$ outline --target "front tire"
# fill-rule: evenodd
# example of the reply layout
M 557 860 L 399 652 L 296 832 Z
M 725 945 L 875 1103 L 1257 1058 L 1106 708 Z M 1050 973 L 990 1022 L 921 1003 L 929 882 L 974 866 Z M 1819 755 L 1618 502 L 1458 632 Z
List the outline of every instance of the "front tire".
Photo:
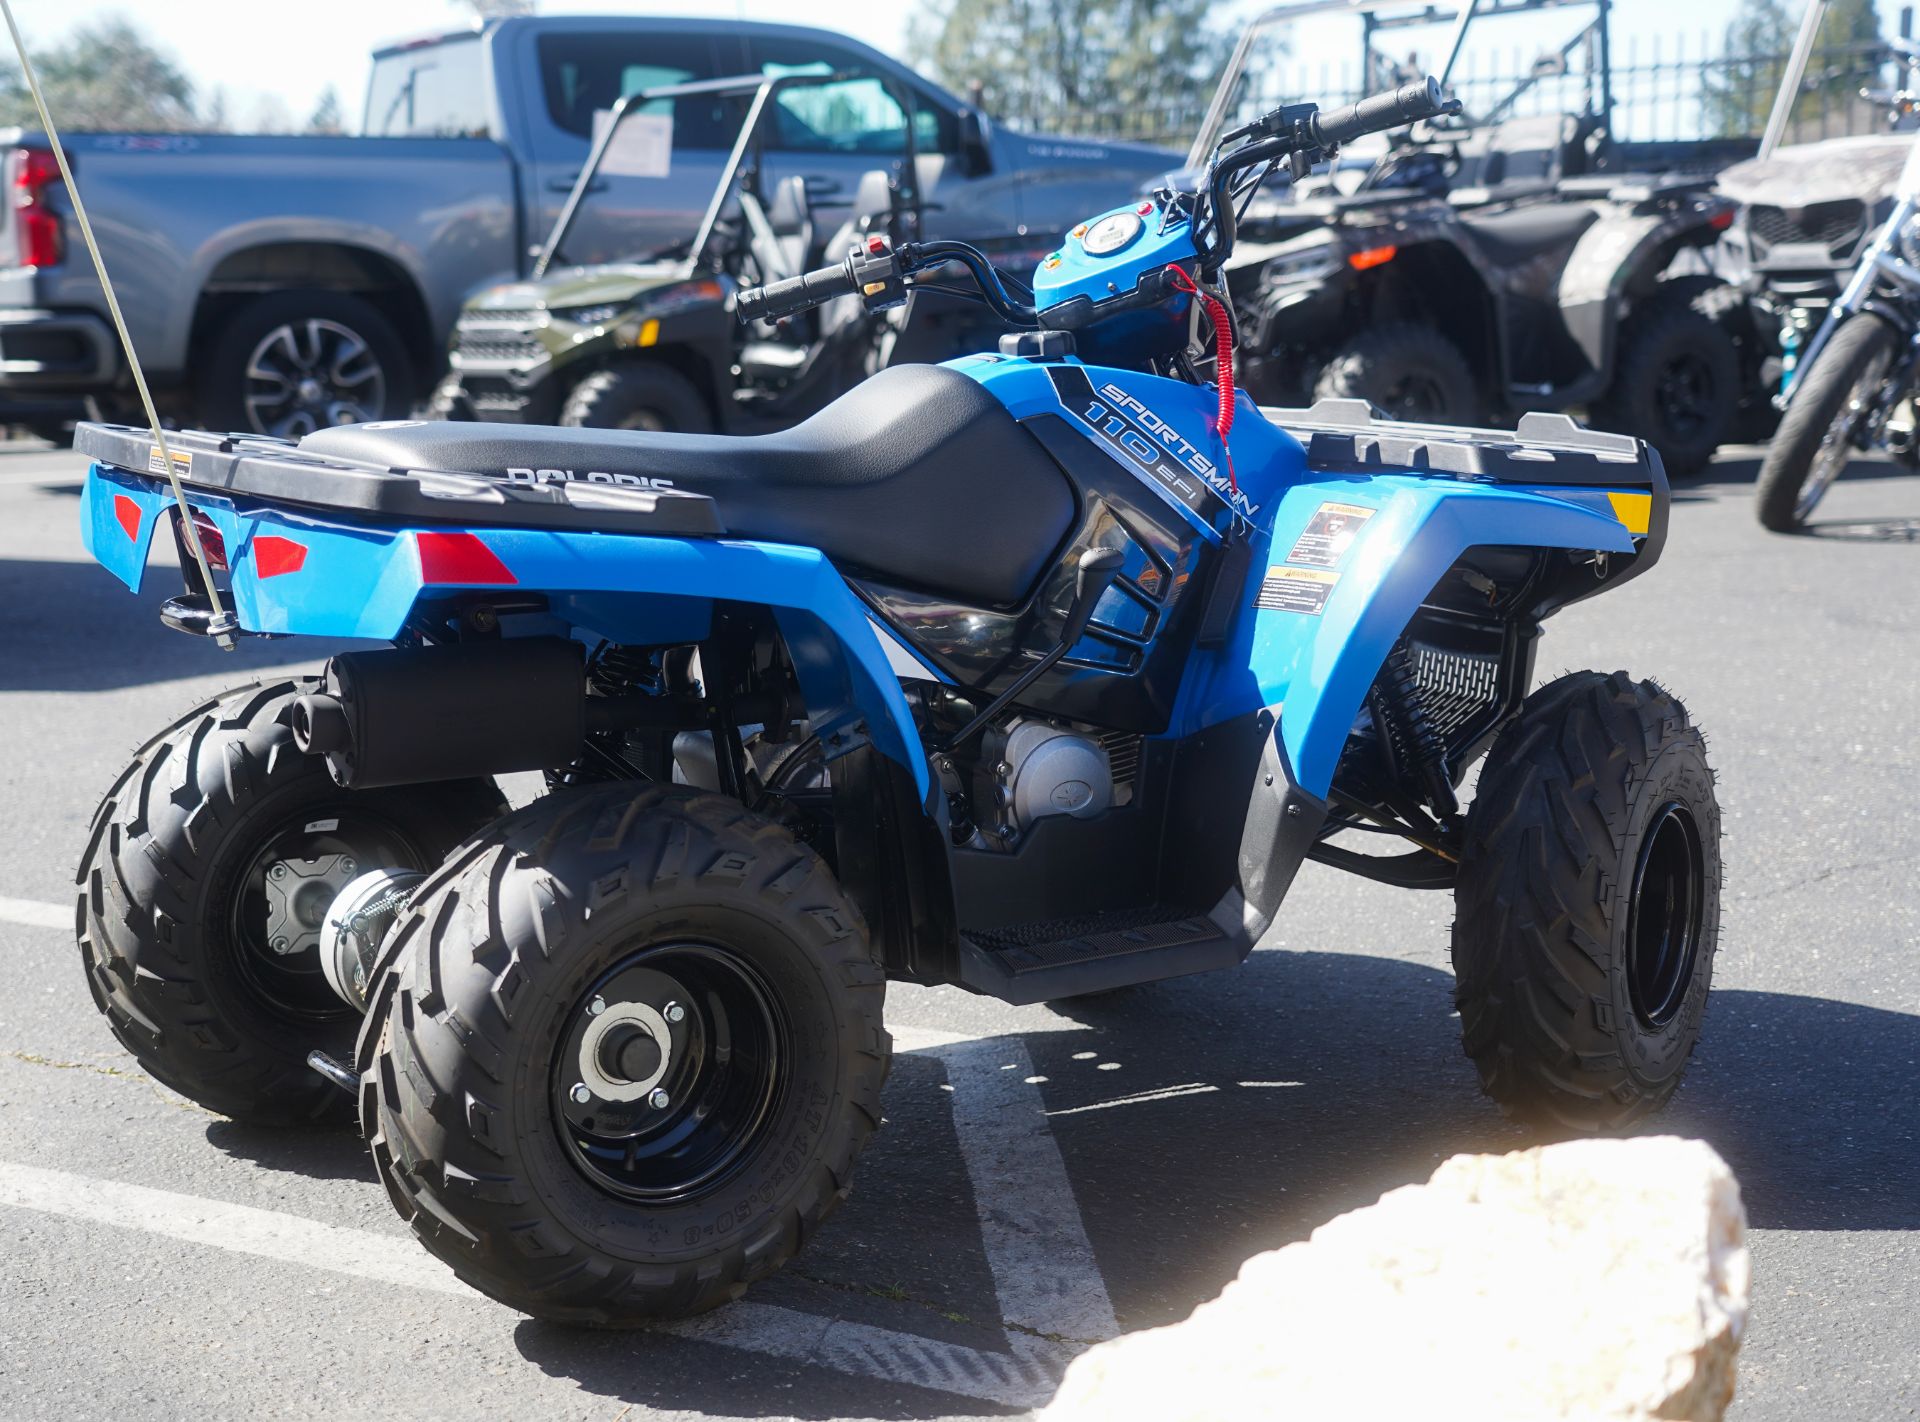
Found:
M 698 389 L 687 378 L 657 363 L 634 362 L 601 369 L 583 378 L 570 393 L 563 407 L 560 423 L 565 426 L 641 430 L 680 433 L 712 433 L 714 420 Z
M 543 1319 L 617 1328 L 708 1311 L 784 1265 L 846 1194 L 854 1162 L 877 1123 L 891 1042 L 882 1025 L 884 981 L 860 916 L 820 859 L 781 828 L 721 797 L 676 787 L 627 785 L 556 793 L 503 821 L 421 889 L 392 937 L 359 1044 L 363 1127 L 392 1201 L 427 1248 L 489 1297 Z
M 1796 390 L 1763 461 L 1756 488 L 1756 510 L 1761 524 L 1772 532 L 1797 533 L 1855 452 L 1860 421 L 1875 403 L 1900 337 L 1892 325 L 1875 314 L 1862 312 L 1840 325 Z
M 1684 475 L 1702 469 L 1732 430 L 1741 402 L 1740 354 L 1726 328 L 1698 305 L 1701 293 L 1685 278 L 1661 282 L 1631 312 L 1621 332 L 1613 385 L 1592 412 L 1596 426 L 1641 437 L 1659 452 L 1669 475 Z
M 319 688 L 315 678 L 241 687 L 195 708 L 144 746 L 97 808 L 79 874 L 77 938 L 90 989 L 115 1036 L 151 1076 L 209 1109 L 243 1122 L 278 1124 L 348 1116 L 351 1099 L 305 1065 L 315 1047 L 343 1057 L 352 1050 L 357 1017 L 325 984 L 319 961 L 316 909 L 363 867 L 433 868 L 462 839 L 506 808 L 490 779 L 357 792 L 335 786 L 321 759 L 298 752 L 287 724 L 293 700 Z
M 1667 1103 L 1698 1040 L 1717 942 L 1721 880 L 1719 811 L 1702 738 L 1677 700 L 1656 686 L 1616 673 L 1578 672 L 1563 677 L 1531 695 L 1490 752 L 1469 814 L 1457 878 L 1452 950 L 1464 1044 L 1487 1094 L 1511 1117 L 1558 1133 L 1620 1131 Z
M 1429 424 L 1477 425 L 1482 412 L 1468 363 L 1457 345 L 1431 326 L 1412 322 L 1393 322 L 1363 331 L 1338 351 L 1322 371 L 1315 384 L 1313 398 L 1360 398 L 1395 420 Z

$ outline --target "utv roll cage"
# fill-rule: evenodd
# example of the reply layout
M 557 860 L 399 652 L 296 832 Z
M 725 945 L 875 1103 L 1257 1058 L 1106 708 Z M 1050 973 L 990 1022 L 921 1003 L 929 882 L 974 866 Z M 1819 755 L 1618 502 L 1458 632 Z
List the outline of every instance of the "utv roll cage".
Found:
M 1239 99 L 1257 43 L 1278 27 L 1309 16 L 1346 13 L 1358 16 L 1361 24 L 1362 90 L 1391 87 L 1400 66 L 1376 46 L 1377 37 L 1397 30 L 1451 22 L 1453 26 L 1442 62 L 1433 68 L 1443 86 L 1449 85 L 1472 22 L 1569 7 L 1593 8 L 1594 17 L 1561 47 L 1557 59 L 1562 63 L 1584 44 L 1590 47 L 1585 116 L 1596 131 L 1611 134 L 1613 98 L 1609 34 L 1612 0 L 1468 0 L 1456 10 L 1427 3 L 1378 4 L 1347 0 L 1295 0 L 1263 11 L 1247 24 L 1223 72 L 1186 161 L 1189 168 L 1204 164 Z M 1499 122 L 1539 80 L 1562 71 L 1539 66 L 1482 114 L 1466 114 L 1464 127 L 1477 127 Z

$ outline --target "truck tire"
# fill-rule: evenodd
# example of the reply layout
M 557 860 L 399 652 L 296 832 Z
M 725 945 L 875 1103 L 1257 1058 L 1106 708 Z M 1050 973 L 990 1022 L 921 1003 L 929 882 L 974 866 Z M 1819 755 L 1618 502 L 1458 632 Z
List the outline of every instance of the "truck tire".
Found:
M 1717 941 L 1721 884 L 1719 809 L 1701 735 L 1677 699 L 1650 683 L 1587 671 L 1568 674 L 1532 694 L 1491 750 L 1470 809 L 1458 871 L 1452 951 L 1464 1046 L 1488 1095 L 1513 1119 L 1556 1132 L 1618 1132 L 1664 1105 L 1676 1088 L 1700 1033 Z
M 1756 487 L 1756 510 L 1762 526 L 1777 533 L 1797 533 L 1856 451 L 1852 442 L 1864 398 L 1876 395 L 1901 338 L 1892 325 L 1873 313 L 1862 311 L 1840 325 L 1801 380 L 1764 457 Z
M 1484 418 L 1468 362 L 1457 345 L 1435 328 L 1415 322 L 1392 322 L 1363 331 L 1339 350 L 1320 373 L 1313 390 L 1314 398 L 1361 398 L 1393 419 L 1429 424 L 1476 425 Z
M 791 1259 L 848 1191 L 854 1161 L 877 1125 L 891 1042 L 881 1022 L 885 983 L 860 915 L 819 858 L 782 828 L 722 797 L 670 785 L 561 790 L 502 821 L 462 850 L 462 861 L 423 884 L 391 936 L 359 1042 L 362 1128 L 393 1203 L 426 1247 L 487 1296 L 541 1319 L 614 1328 L 697 1314 L 729 1301 Z
M 231 314 L 210 341 L 204 377 L 196 391 L 197 417 L 210 429 L 275 435 L 293 439 L 331 425 L 410 417 L 417 393 L 417 372 L 400 336 L 389 320 L 369 302 L 352 293 L 323 289 L 297 289 L 260 296 Z
M 1712 275 L 1697 274 L 1669 279 L 1668 286 L 1686 283 L 1691 307 L 1714 323 L 1734 346 L 1737 359 L 1739 397 L 1733 420 L 1727 433 L 1727 442 L 1763 443 L 1773 435 L 1780 417 L 1771 400 L 1773 390 L 1766 378 L 1767 351 L 1747 291 Z
M 680 433 L 712 433 L 715 422 L 701 393 L 688 379 L 662 364 L 636 361 L 604 368 L 585 377 L 571 391 L 563 408 L 560 422 L 563 426 L 643 430 Z
M 201 704 L 142 747 L 95 812 L 78 879 L 77 930 L 80 952 L 94 1000 L 120 1042 L 155 1079 L 213 1111 L 246 1122 L 277 1124 L 348 1116 L 352 1099 L 305 1065 L 309 1049 L 350 1054 L 358 1019 L 324 982 L 315 945 L 301 945 L 319 919 L 305 911 L 362 865 L 430 869 L 473 830 L 505 811 L 504 801 L 490 779 L 353 793 L 333 785 L 322 759 L 298 753 L 286 723 L 293 699 L 319 687 L 315 678 L 243 686 Z M 294 888 L 270 891 L 268 879 L 277 865 Z M 293 931 L 277 951 L 270 938 L 275 924 Z
M 1704 467 L 1733 430 L 1742 395 L 1739 354 L 1726 328 L 1695 305 L 1700 295 L 1685 278 L 1661 283 L 1629 313 L 1620 334 L 1613 385 L 1591 411 L 1595 426 L 1641 437 L 1659 452 L 1669 475 L 1685 475 Z

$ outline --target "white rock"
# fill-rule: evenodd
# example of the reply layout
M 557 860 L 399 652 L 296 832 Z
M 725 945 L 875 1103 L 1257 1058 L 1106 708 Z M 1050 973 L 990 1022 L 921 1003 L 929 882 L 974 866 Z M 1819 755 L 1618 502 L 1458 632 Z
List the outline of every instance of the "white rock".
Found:
M 1075 1361 L 1042 1422 L 1258 1422 L 1262 1419 L 1517 1422 L 1720 1419 L 1733 1394 L 1735 1360 L 1747 1313 L 1749 1261 L 1738 1185 L 1726 1164 L 1702 1142 L 1664 1137 L 1570 1142 L 1501 1156 L 1457 1156 L 1441 1165 L 1427 1184 L 1401 1188 L 1316 1230 L 1310 1240 L 1252 1258 L 1218 1299 L 1202 1304 L 1186 1322 L 1102 1343 Z

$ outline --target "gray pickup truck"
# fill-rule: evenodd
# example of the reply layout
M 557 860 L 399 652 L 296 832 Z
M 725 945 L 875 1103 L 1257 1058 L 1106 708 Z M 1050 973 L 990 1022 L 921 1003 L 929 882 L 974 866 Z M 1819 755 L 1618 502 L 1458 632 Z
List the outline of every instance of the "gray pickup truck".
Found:
M 917 148 L 946 169 L 930 231 L 1044 252 L 1068 225 L 1178 162 L 1164 150 L 1015 134 L 870 47 L 831 32 L 785 25 L 644 18 L 508 18 L 376 50 L 360 137 L 68 134 L 65 142 L 145 368 L 171 413 L 208 427 L 299 435 L 316 426 L 406 415 L 431 388 L 464 297 L 482 284 L 523 275 L 586 158 L 596 119 L 628 92 L 690 80 L 815 66 L 898 77 L 914 96 Z M 9 201 L 0 226 L 0 401 L 92 400 L 109 411 L 126 407 L 130 383 L 43 134 L 0 131 Z M 573 261 L 611 260 L 686 238 L 713 190 L 738 122 L 715 99 L 671 101 L 670 167 L 657 177 L 642 163 L 598 177 L 595 197 L 568 239 Z M 768 179 L 803 173 L 828 205 L 876 164 L 858 140 L 875 126 L 864 122 L 844 136 L 810 112 L 783 128 L 768 157 Z

